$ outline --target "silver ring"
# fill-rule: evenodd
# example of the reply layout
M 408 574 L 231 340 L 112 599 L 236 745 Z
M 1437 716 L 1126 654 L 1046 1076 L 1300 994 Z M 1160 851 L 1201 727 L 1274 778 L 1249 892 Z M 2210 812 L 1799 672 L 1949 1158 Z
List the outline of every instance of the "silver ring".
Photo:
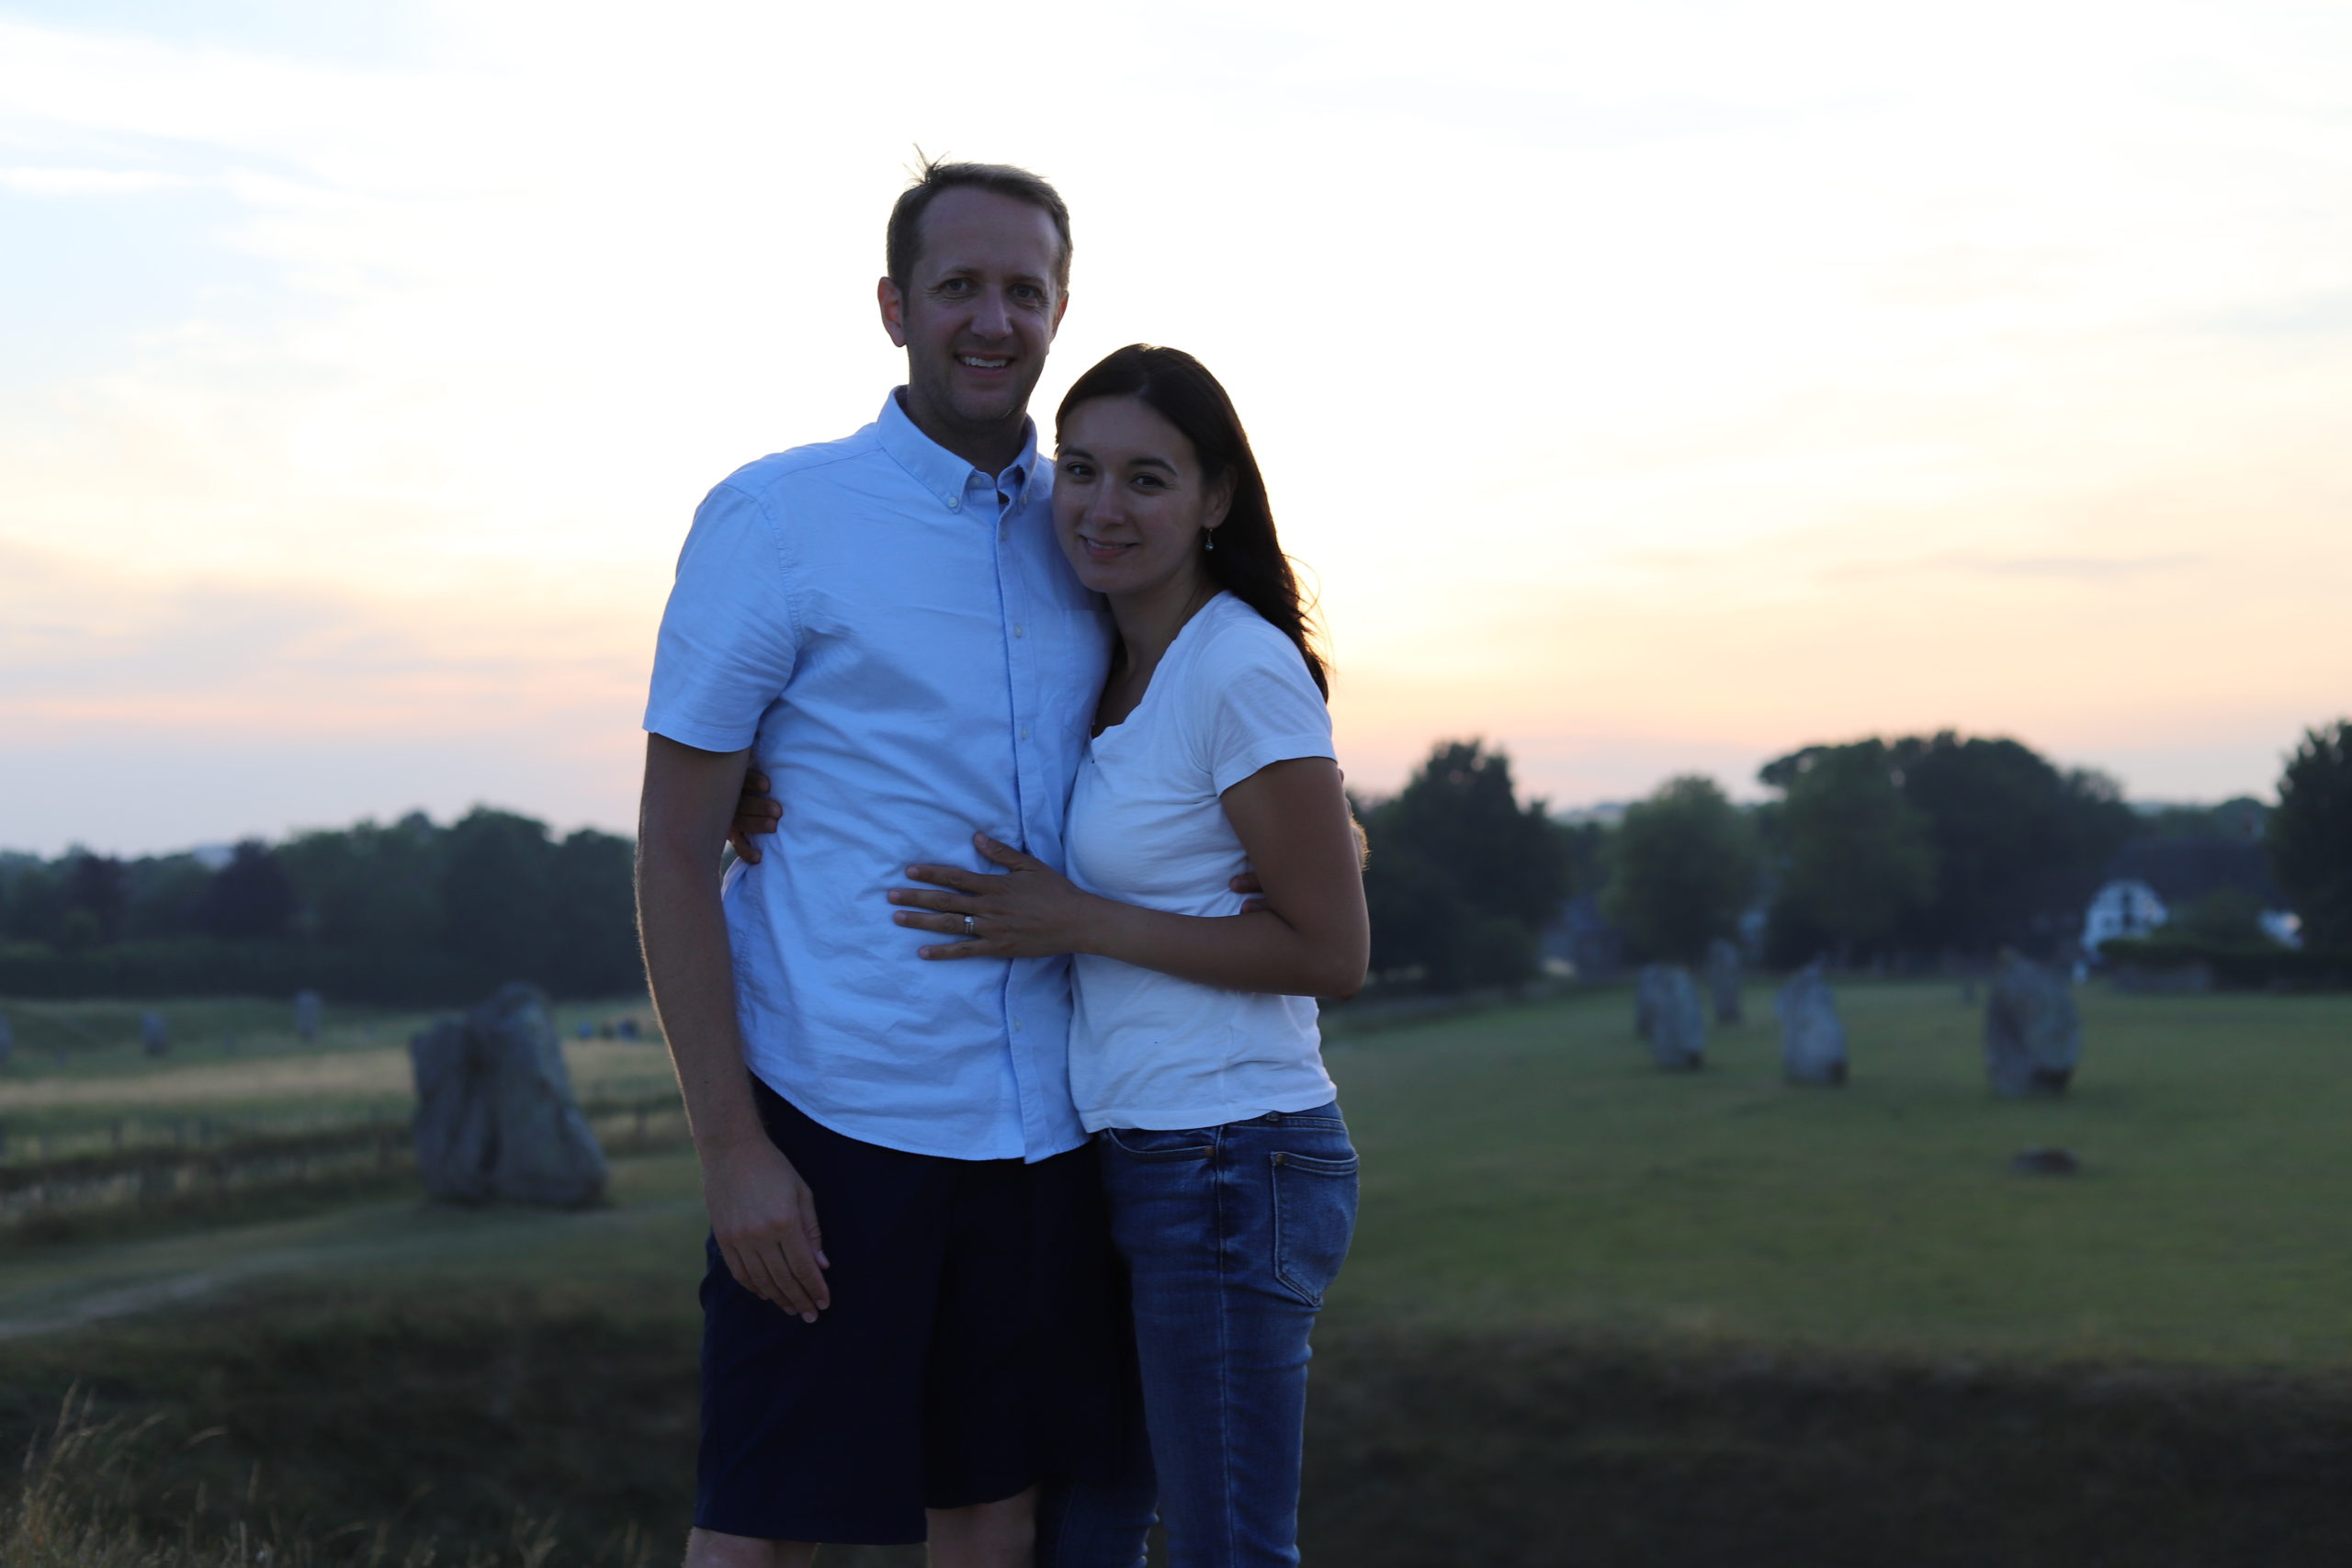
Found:
M 976 938 L 978 933 L 975 917 L 967 913 L 963 916 L 966 937 L 970 938 Z

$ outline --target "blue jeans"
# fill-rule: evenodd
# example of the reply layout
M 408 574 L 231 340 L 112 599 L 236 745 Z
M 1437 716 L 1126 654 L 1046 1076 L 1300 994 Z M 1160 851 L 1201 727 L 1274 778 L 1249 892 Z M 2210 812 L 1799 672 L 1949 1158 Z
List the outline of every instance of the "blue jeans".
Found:
M 1101 1135 L 1103 1182 L 1111 1200 L 1113 1236 L 1130 1270 L 1146 1422 L 1172 1568 L 1246 1568 L 1298 1562 L 1295 1541 L 1310 1326 L 1349 1247 L 1357 1206 L 1358 1158 L 1337 1104 L 1190 1131 L 1108 1130 Z

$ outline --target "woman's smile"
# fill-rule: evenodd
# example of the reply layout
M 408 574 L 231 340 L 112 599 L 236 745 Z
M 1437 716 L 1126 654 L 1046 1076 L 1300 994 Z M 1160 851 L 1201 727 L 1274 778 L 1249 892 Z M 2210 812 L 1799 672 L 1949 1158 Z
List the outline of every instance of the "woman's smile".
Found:
M 1107 397 L 1082 404 L 1064 422 L 1057 457 L 1054 505 L 1057 527 L 1072 567 L 1088 588 L 1114 596 L 1170 593 L 1189 598 L 1201 573 L 1200 558 L 1208 533 L 1223 521 L 1231 486 L 1204 473 L 1192 444 L 1180 430 L 1142 400 L 1133 397 Z

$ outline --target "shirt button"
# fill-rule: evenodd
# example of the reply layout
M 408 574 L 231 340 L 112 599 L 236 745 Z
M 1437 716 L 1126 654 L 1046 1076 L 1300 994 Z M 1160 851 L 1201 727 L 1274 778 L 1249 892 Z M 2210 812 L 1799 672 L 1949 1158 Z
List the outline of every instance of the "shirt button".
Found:
M 1020 728 L 1019 736 L 1023 740 L 1029 739 L 1031 733 L 1031 728 L 1025 725 Z
M 1023 625 L 1016 624 L 1013 627 L 1013 634 L 1017 638 L 1025 637 L 1025 628 Z
M 1023 1028 L 1023 1023 L 1021 1020 L 1016 1019 L 1012 1022 L 1012 1028 L 1016 1032 L 1020 1032 Z
M 951 510 L 960 510 L 961 502 L 961 498 L 951 498 L 947 503 Z

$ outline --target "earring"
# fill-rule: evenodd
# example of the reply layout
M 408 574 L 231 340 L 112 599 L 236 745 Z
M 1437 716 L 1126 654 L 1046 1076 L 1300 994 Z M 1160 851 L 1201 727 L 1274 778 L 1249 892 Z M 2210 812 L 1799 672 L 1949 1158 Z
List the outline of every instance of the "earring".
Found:
M 1213 551 L 1215 547 L 1214 537 L 1214 529 L 1204 529 L 1204 551 Z

